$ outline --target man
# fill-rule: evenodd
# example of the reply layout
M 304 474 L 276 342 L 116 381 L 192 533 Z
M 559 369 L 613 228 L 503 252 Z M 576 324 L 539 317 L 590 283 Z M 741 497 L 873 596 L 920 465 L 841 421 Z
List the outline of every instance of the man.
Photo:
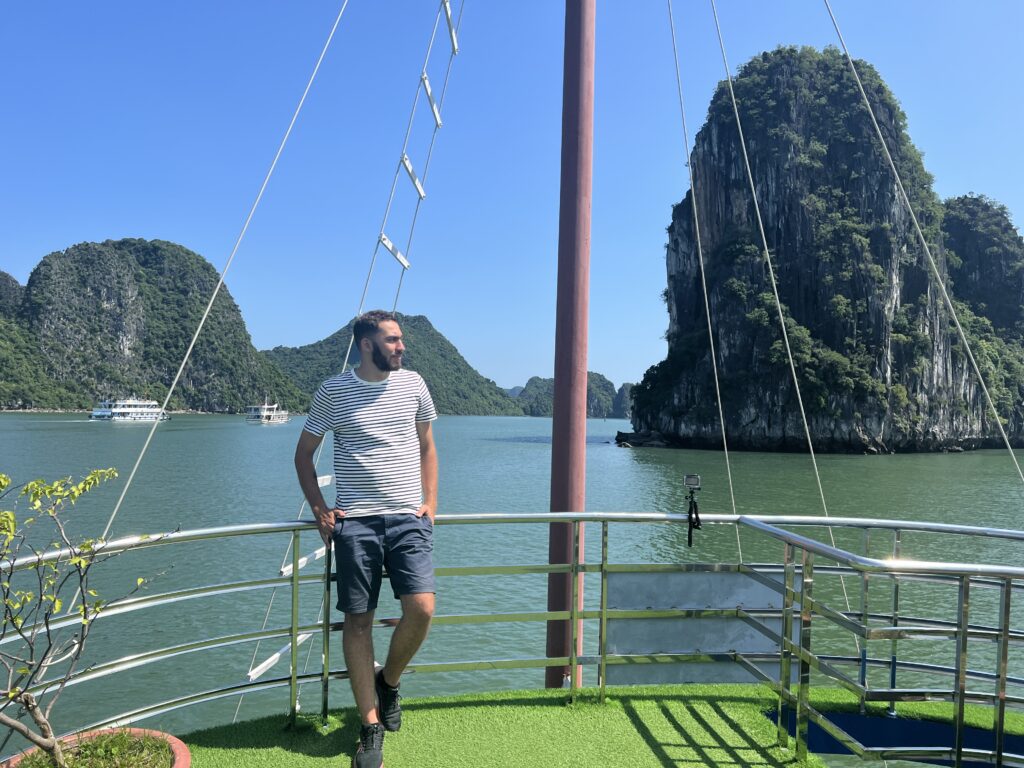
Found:
M 301 488 L 313 512 L 326 545 L 333 542 L 337 566 L 338 609 L 344 612 L 343 651 L 355 700 L 362 722 L 359 744 L 352 763 L 355 768 L 381 768 L 384 730 L 397 731 L 401 723 L 399 678 L 427 635 L 435 604 L 432 556 L 432 532 L 437 503 L 437 457 L 430 426 L 437 414 L 426 386 L 418 373 L 401 368 L 404 347 L 401 329 L 391 313 L 375 310 L 357 317 L 353 333 L 361 364 L 324 382 L 316 393 L 296 449 L 295 464 Z M 387 569 L 395 597 L 401 601 L 402 617 L 394 631 L 385 666 L 375 675 L 372 628 L 383 568 Z M 318 485 L 313 455 L 328 430 L 334 432 L 335 506 L 327 506 Z

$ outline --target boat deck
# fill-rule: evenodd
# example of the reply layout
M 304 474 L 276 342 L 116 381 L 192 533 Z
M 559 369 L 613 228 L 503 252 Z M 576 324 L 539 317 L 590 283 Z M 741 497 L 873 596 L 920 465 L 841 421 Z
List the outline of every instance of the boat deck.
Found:
M 571 563 L 459 565 L 436 568 L 442 586 L 457 579 L 569 573 L 573 592 L 568 611 L 532 610 L 520 603 L 439 615 L 425 651 L 408 669 L 411 695 L 421 674 L 456 673 L 469 676 L 459 690 L 487 689 L 490 671 L 581 667 L 598 689 L 471 693 L 456 698 L 408 700 L 406 728 L 387 739 L 388 765 L 550 766 L 821 765 L 815 729 L 868 760 L 914 759 L 1024 768 L 1024 740 L 1008 738 L 1024 717 L 1024 680 L 1017 651 L 1024 640 L 1019 598 L 1024 586 L 1024 567 L 907 559 L 925 536 L 938 537 L 950 551 L 962 551 L 974 540 L 1003 544 L 1013 562 L 1024 532 L 943 524 L 851 518 L 705 515 L 704 526 L 730 526 L 784 549 L 781 562 L 758 562 L 737 552 L 737 560 L 614 563 L 609 555 L 609 535 L 621 525 L 684 526 L 687 516 L 657 513 L 479 514 L 438 518 L 439 526 L 547 525 L 553 521 L 595 525 L 600 545 L 587 563 L 575 547 Z M 290 538 L 290 559 L 275 577 L 161 586 L 166 590 L 110 602 L 101 620 L 136 614 L 151 624 L 153 610 L 197 599 L 232 601 L 247 591 L 281 589 L 291 600 L 260 628 L 219 623 L 169 646 L 107 649 L 109 657 L 72 676 L 73 693 L 89 702 L 88 721 L 74 730 L 139 723 L 195 704 L 280 690 L 273 717 L 185 736 L 199 767 L 335 765 L 355 745 L 358 723 L 352 712 L 331 707 L 330 692 L 347 697 L 347 671 L 329 658 L 340 623 L 318 607 L 331 604 L 332 558 L 301 544 L 316 534 L 312 522 L 253 524 L 125 537 L 96 548 L 105 555 L 159 547 L 187 547 L 250 535 Z M 539 648 L 510 641 L 501 658 L 472 642 L 472 628 L 568 621 L 569 657 L 541 657 Z M 149 687 L 131 699 L 94 693 L 118 675 L 174 660 L 185 691 Z M 217 663 L 204 663 L 204 654 L 260 641 L 285 644 L 275 654 L 256 646 L 247 675 L 236 651 Z M 945 719 L 950 725 L 911 741 L 909 723 L 886 715 Z M 823 535 L 827 525 L 863 547 L 861 555 L 787 529 Z M 588 576 L 598 581 L 588 604 L 579 604 L 577 586 Z M 298 649 L 305 640 L 320 669 L 303 669 Z M 305 686 L 317 703 L 299 710 L 299 690 Z M 850 723 L 847 713 L 877 713 L 878 720 Z M 15 572 L 39 563 L 33 556 L 6 565 Z M 41 556 L 48 562 L 70 557 L 73 551 L 53 550 Z M 72 614 L 50 623 L 55 631 L 79 620 Z M 251 620 L 252 612 L 224 611 L 225 618 Z M 589 622 L 588 641 L 580 650 L 578 628 Z M 375 630 L 385 634 L 396 621 L 381 617 Z M 43 680 L 32 691 L 43 695 L 57 683 Z M 769 718 L 782 701 L 784 719 Z M 713 679 L 717 684 L 680 683 Z

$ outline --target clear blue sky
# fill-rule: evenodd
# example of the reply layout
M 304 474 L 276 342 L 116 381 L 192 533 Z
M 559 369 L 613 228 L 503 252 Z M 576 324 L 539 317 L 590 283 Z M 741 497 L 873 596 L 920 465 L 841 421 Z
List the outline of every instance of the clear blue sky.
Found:
M 20 2 L 0 9 L 0 267 L 24 283 L 40 257 L 76 243 L 127 236 L 178 241 L 222 268 L 342 0 L 177 2 Z M 460 44 L 413 246 L 400 311 L 427 315 L 479 371 L 506 388 L 553 371 L 563 4 L 558 0 L 528 3 L 467 0 Z M 429 0 L 352 0 L 309 100 L 227 280 L 258 348 L 311 343 L 336 331 L 355 311 L 384 209 L 437 6 Z M 665 228 L 687 185 L 665 1 L 598 2 L 595 149 L 589 367 L 616 382 L 635 381 L 664 355 Z M 873 63 L 899 99 L 941 197 L 978 191 L 1007 204 L 1017 224 L 1024 222 L 1020 146 L 1022 90 L 1020 55 L 1024 3 L 1002 2 L 836 0 L 834 7 L 852 53 Z M 731 67 L 780 44 L 828 45 L 837 41 L 822 2 L 721 0 L 719 8 Z M 696 134 L 723 69 L 708 2 L 674 0 L 690 134 Z M 387 233 L 400 244 L 407 238 L 412 194 L 403 174 Z M 368 305 L 390 305 L 398 268 L 388 255 L 376 272 Z M 417 113 L 410 156 L 421 167 L 429 115 Z M 446 58 L 442 35 L 429 71 L 437 88 Z

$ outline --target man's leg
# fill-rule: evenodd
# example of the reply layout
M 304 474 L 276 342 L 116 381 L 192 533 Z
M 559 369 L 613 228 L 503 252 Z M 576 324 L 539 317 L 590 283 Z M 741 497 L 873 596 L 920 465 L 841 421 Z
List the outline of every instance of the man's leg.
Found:
M 363 725 L 379 722 L 375 698 L 373 641 L 372 636 L 373 610 L 365 613 L 355 614 L 346 613 L 343 632 L 343 651 L 353 693 Z
M 402 674 L 427 636 L 434 611 L 435 597 L 434 593 L 419 593 L 401 596 L 402 618 L 394 631 L 383 672 L 384 680 L 389 686 L 396 687 L 399 683 Z

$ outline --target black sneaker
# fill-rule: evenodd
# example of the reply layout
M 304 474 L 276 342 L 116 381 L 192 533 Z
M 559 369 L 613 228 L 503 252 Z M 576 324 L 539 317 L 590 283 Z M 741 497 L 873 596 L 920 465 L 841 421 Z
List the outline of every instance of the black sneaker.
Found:
M 352 760 L 352 768 L 383 768 L 383 756 L 382 751 L 384 736 L 384 727 L 378 723 L 361 726 L 359 742 L 357 750 Z
M 401 712 L 399 688 L 386 684 L 382 669 L 377 672 L 375 679 L 375 685 L 378 704 L 378 717 L 386 730 L 394 732 L 399 730 L 401 726 Z

